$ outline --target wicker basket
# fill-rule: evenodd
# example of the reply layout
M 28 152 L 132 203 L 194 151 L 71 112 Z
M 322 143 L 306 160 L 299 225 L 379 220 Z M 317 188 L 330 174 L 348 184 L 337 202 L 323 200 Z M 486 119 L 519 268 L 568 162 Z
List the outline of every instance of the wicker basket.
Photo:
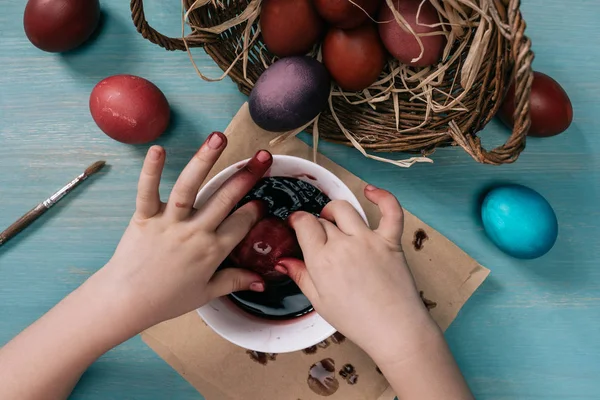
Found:
M 477 0 L 478 5 L 486 1 L 493 8 L 492 36 L 474 86 L 464 98 L 463 105 L 468 109 L 427 115 L 425 103 L 410 101 L 408 97 L 399 96 L 399 128 L 396 124 L 394 105 L 391 99 L 378 104 L 375 111 L 369 104 L 351 105 L 342 97 L 333 97 L 333 106 L 339 119 L 365 150 L 419 153 L 426 155 L 433 153 L 436 147 L 458 145 L 479 162 L 489 164 L 501 164 L 514 162 L 525 147 L 526 135 L 529 128 L 529 97 L 533 76 L 531 65 L 533 58 L 530 41 L 524 34 L 526 26 L 519 9 L 520 0 Z M 202 47 L 224 71 L 228 68 L 237 55 L 237 45 L 245 27 L 245 22 L 218 35 L 194 29 L 186 39 L 188 47 Z M 516 107 L 513 132 L 505 144 L 490 151 L 484 149 L 477 135 L 498 111 L 502 99 L 513 79 L 516 83 Z M 213 1 L 189 13 L 189 23 L 194 26 L 211 27 L 227 21 L 243 12 L 251 0 L 225 0 L 226 7 L 218 7 Z M 186 50 L 185 42 L 180 38 L 169 38 L 154 30 L 144 18 L 143 0 L 131 0 L 132 17 L 137 30 L 146 39 L 168 50 Z M 238 85 L 241 92 L 248 94 L 256 81 L 265 68 L 259 57 L 262 45 L 260 38 L 249 50 L 247 73 L 250 82 L 244 79 L 242 62 L 238 62 L 231 68 L 229 75 Z M 352 145 L 327 109 L 319 117 L 319 131 L 321 138 L 334 142 Z M 461 54 L 450 67 L 441 88 L 449 92 L 455 90 L 453 72 L 462 67 L 465 57 Z M 400 133 L 397 129 L 404 130 L 420 126 L 422 127 L 410 133 Z M 194 0 L 183 0 L 188 9 Z M 469 50 L 470 42 L 463 52 Z

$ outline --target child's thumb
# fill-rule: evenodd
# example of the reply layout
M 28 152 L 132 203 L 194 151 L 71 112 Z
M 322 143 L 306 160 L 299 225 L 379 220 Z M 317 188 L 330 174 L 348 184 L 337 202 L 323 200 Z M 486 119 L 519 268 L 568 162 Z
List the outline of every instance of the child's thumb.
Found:
M 215 298 L 227 295 L 233 292 L 248 290 L 259 292 L 263 292 L 265 285 L 263 280 L 258 274 L 244 269 L 232 268 L 226 268 L 216 273 L 210 280 L 208 288 L 212 298 Z

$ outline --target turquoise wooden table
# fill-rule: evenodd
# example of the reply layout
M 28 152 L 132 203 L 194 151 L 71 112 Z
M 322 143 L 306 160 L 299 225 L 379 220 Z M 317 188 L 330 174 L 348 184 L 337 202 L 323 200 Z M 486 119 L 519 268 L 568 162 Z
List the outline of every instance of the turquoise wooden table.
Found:
M 477 399 L 600 399 L 600 230 L 598 204 L 600 189 L 600 34 L 597 18 L 600 11 L 599 1 L 527 0 L 523 7 L 537 56 L 534 67 L 556 78 L 571 96 L 576 121 L 566 134 L 544 140 L 529 140 L 526 151 L 516 164 L 499 167 L 478 165 L 459 149 L 443 149 L 434 154 L 435 165 L 421 165 L 405 170 L 364 159 L 351 149 L 325 144 L 320 148 L 326 155 L 369 182 L 392 190 L 407 208 L 451 239 L 493 273 L 467 304 L 446 336 Z M 170 99 L 174 114 L 172 128 L 159 142 L 167 148 L 168 158 L 162 193 L 167 194 L 181 169 L 209 132 L 224 129 L 245 99 L 230 80 L 210 84 L 197 78 L 185 53 L 166 53 L 138 36 L 130 20 L 127 0 L 101 0 L 104 13 L 102 28 L 92 44 L 66 55 L 46 54 L 34 48 L 26 39 L 21 23 L 25 0 L 2 0 L 0 6 L 0 227 L 6 226 L 97 159 L 107 159 L 111 166 L 59 204 L 25 232 L 0 250 L 0 346 L 9 340 L 87 278 L 109 259 L 133 210 L 138 173 L 146 146 L 132 147 L 112 141 L 99 131 L 88 113 L 88 95 L 97 81 L 114 73 L 140 74 L 156 83 Z M 547 256 L 534 261 L 521 261 L 505 256 L 487 240 L 477 217 L 477 197 L 487 186 L 503 182 L 523 183 L 539 191 L 552 203 L 560 222 L 559 242 Z M 87 372 L 73 394 L 74 399 L 201 399 L 194 389 L 136 337 L 105 355 Z M 162 32 L 179 35 L 179 1 L 147 0 L 148 20 Z M 495 121 L 484 132 L 486 142 L 499 143 L 508 132 Z M 215 78 L 221 71 L 199 50 L 195 56 L 202 71 Z

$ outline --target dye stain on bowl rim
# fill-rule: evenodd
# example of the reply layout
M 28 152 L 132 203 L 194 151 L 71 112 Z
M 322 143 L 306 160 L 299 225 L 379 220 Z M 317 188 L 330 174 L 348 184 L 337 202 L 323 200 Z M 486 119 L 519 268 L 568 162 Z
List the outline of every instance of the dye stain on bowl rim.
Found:
M 246 196 L 237 204 L 236 209 L 251 201 L 260 200 L 266 205 L 267 214 L 284 220 L 288 218 L 293 212 L 302 211 L 308 212 L 318 217 L 323 208 L 332 200 L 313 185 L 300 179 L 288 177 L 268 177 L 260 180 Z M 229 295 L 232 302 L 245 311 L 255 316 L 263 318 L 280 320 L 300 317 L 313 311 L 313 306 L 293 281 L 288 276 L 279 280 L 266 282 L 265 292 L 260 293 L 248 291 L 237 292 Z

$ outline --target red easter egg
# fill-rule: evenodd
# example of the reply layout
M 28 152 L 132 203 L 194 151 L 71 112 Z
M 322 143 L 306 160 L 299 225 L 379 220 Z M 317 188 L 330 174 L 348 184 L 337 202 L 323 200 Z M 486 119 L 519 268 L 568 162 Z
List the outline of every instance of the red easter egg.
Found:
M 259 23 L 263 40 L 268 50 L 279 57 L 283 57 L 306 54 L 311 49 L 321 36 L 324 28 L 324 23 L 317 13 L 311 0 L 263 0 Z
M 90 37 L 97 27 L 100 19 L 100 6 L 98 0 L 29 0 L 26 6 L 23 20 L 25 32 L 30 42 L 40 49 L 49 52 L 63 52 L 71 50 L 82 44 Z
M 354 0 L 351 2 L 348 0 L 314 0 L 315 6 L 319 15 L 334 27 L 344 29 L 353 29 L 369 21 L 375 14 L 379 7 L 381 0 Z
M 446 37 L 442 35 L 420 36 L 424 49 L 422 57 L 417 61 L 411 61 L 418 58 L 421 50 L 418 42 L 414 35 L 399 25 L 387 3 L 384 3 L 379 13 L 379 32 L 385 48 L 397 59 L 404 64 L 421 67 L 433 65 L 439 62 L 443 54 L 447 41 Z M 417 12 L 423 0 L 394 0 L 394 5 L 396 9 L 417 34 L 423 34 L 442 31 L 440 27 L 430 27 L 425 25 L 439 24 L 440 22 L 437 10 L 428 0 L 423 3 L 420 13 Z
M 534 72 L 534 77 L 531 90 L 530 99 L 530 112 L 531 126 L 527 136 L 540 137 L 548 137 L 557 135 L 567 130 L 572 122 L 573 116 L 573 110 L 571 102 L 567 94 L 557 81 L 546 75 L 540 72 Z M 513 85 L 509 90 L 503 102 L 498 114 L 500 118 L 506 125 L 512 129 L 514 122 L 513 116 L 515 109 L 515 90 Z
M 260 274 L 266 279 L 277 279 L 285 276 L 274 269 L 279 259 L 287 257 L 300 258 L 302 255 L 295 233 L 283 220 L 275 217 L 268 217 L 259 221 L 230 255 L 230 259 L 237 267 L 250 269 Z
M 386 54 L 375 27 L 371 23 L 351 30 L 344 30 L 336 28 L 331 28 L 325 37 L 322 47 L 323 62 L 331 75 L 341 88 L 348 91 L 360 91 L 368 87 L 378 79 L 384 67 L 386 59 Z
M 167 129 L 170 119 L 170 109 L 167 99 L 157 86 L 143 78 L 131 75 L 116 75 L 104 79 L 95 86 L 91 94 L 89 104 L 91 115 L 100 129 L 110 137 L 123 143 L 132 144 L 140 144 L 150 142 L 156 139 Z

